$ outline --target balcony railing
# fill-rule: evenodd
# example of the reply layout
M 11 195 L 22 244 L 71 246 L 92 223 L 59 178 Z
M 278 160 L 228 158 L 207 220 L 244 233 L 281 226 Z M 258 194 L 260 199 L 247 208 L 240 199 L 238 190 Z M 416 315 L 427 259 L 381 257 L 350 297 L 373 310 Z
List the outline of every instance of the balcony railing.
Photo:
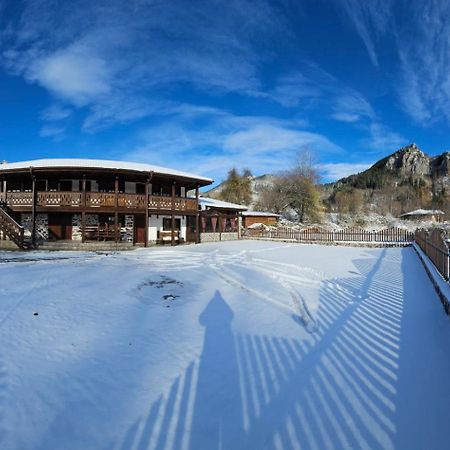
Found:
M 62 207 L 75 209 L 83 207 L 88 209 L 103 208 L 114 208 L 125 209 L 144 210 L 147 208 L 151 210 L 174 211 L 197 211 L 197 203 L 196 199 L 189 198 L 175 197 L 172 201 L 172 197 L 149 195 L 146 203 L 146 194 L 136 194 L 85 192 L 85 206 L 83 203 L 83 192 L 55 191 L 48 192 L 38 191 L 36 197 L 36 207 L 54 208 Z M 32 207 L 33 201 L 33 192 L 9 192 L 7 193 L 0 193 L 0 201 L 6 199 L 6 203 L 10 208 L 21 207 Z
M 36 202 L 37 206 L 47 206 L 51 207 L 53 206 L 60 207 L 58 206 L 67 207 L 78 207 L 82 205 L 82 194 L 78 192 L 68 192 L 60 191 L 58 192 L 38 192 Z M 30 194 L 31 198 L 32 200 L 32 194 Z

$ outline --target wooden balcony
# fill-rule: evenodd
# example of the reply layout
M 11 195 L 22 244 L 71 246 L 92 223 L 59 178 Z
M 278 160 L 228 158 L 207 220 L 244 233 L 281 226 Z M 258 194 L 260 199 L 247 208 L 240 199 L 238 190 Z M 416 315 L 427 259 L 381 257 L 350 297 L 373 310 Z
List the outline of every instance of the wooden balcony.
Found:
M 54 191 L 49 192 L 39 191 L 36 195 L 36 207 L 50 210 L 60 208 L 77 210 L 78 209 L 92 210 L 101 209 L 109 210 L 114 209 L 124 210 L 126 209 L 137 210 L 142 212 L 146 210 L 158 211 L 197 212 L 197 200 L 190 198 L 149 195 L 146 203 L 146 194 L 141 194 L 109 193 L 87 192 L 84 195 L 82 192 Z M 7 193 L 0 193 L 0 201 L 5 201 L 7 206 L 13 209 L 24 210 L 32 207 L 33 201 L 33 192 L 9 192 Z

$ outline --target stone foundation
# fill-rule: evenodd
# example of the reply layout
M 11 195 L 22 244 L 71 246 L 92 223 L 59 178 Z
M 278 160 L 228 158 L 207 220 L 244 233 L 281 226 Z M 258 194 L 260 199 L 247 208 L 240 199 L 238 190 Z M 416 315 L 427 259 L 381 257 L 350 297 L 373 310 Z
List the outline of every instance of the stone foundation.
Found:
M 73 214 L 72 219 L 72 241 L 77 241 L 81 242 L 82 241 L 82 237 L 81 214 Z
M 201 243 L 214 242 L 224 241 L 237 240 L 239 239 L 238 234 L 237 232 L 227 232 L 221 233 L 215 232 L 203 232 L 201 233 L 200 234 L 200 239 Z
M 48 240 L 49 235 L 48 224 L 48 214 L 44 214 L 40 213 L 41 214 L 36 214 L 36 239 L 39 240 L 44 240 L 42 241 Z M 32 229 L 32 213 L 21 213 L 21 219 L 20 224 L 24 227 L 25 231 L 25 237 L 31 237 Z
M 125 225 L 121 230 L 121 241 L 133 244 L 134 242 L 134 216 L 132 215 L 125 215 Z

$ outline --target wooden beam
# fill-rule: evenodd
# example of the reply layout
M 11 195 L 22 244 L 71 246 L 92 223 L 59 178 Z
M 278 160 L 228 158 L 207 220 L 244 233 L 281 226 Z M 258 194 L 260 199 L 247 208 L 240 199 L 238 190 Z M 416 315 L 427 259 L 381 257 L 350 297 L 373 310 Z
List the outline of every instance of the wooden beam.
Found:
M 118 202 L 119 184 L 119 180 L 118 175 L 116 175 L 115 180 L 115 211 L 114 215 L 115 233 L 115 242 L 118 243 L 120 238 L 119 229 L 118 222 L 119 224 L 118 217 L 118 213 L 117 208 L 118 210 Z
M 32 226 L 31 237 L 32 245 L 34 248 L 36 241 L 36 188 L 36 179 L 32 172 L 32 170 L 30 170 L 32 181 Z
M 146 196 L 145 220 L 145 247 L 148 247 L 149 237 L 149 212 L 148 203 L 150 186 L 151 174 L 147 180 L 145 188 Z
M 81 223 L 81 238 L 83 244 L 85 241 L 86 218 L 86 174 L 83 174 L 82 183 L 82 202 Z
M 4 202 L 6 206 L 8 204 L 8 200 L 7 183 L 7 179 L 5 178 L 3 182 L 4 198 Z
M 199 187 L 197 184 L 195 191 L 197 208 L 196 206 L 196 244 L 200 243 L 200 230 L 199 228 L 200 222 L 199 201 Z
M 174 246 L 175 244 L 175 238 L 174 234 L 175 230 L 175 217 L 173 211 L 175 207 L 175 196 L 176 186 L 175 181 L 173 181 L 172 186 L 172 196 L 171 200 L 172 204 L 171 209 L 172 209 L 171 220 L 171 245 Z

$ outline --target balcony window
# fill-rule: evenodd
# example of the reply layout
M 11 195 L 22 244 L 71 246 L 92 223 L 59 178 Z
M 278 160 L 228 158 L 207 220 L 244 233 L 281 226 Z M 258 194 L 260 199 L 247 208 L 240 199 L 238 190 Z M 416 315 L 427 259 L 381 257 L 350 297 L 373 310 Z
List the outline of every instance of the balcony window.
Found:
M 136 187 L 137 187 L 135 182 L 131 182 L 125 181 L 124 186 L 124 192 L 128 194 L 135 194 L 136 192 Z
M 89 192 L 99 192 L 99 186 L 96 180 L 86 180 L 86 191 Z
M 46 180 L 36 180 L 36 184 L 35 187 L 37 191 L 46 191 L 47 189 L 47 187 Z
M 98 183 L 98 188 L 99 192 L 115 192 L 115 184 L 114 180 L 99 180 Z

